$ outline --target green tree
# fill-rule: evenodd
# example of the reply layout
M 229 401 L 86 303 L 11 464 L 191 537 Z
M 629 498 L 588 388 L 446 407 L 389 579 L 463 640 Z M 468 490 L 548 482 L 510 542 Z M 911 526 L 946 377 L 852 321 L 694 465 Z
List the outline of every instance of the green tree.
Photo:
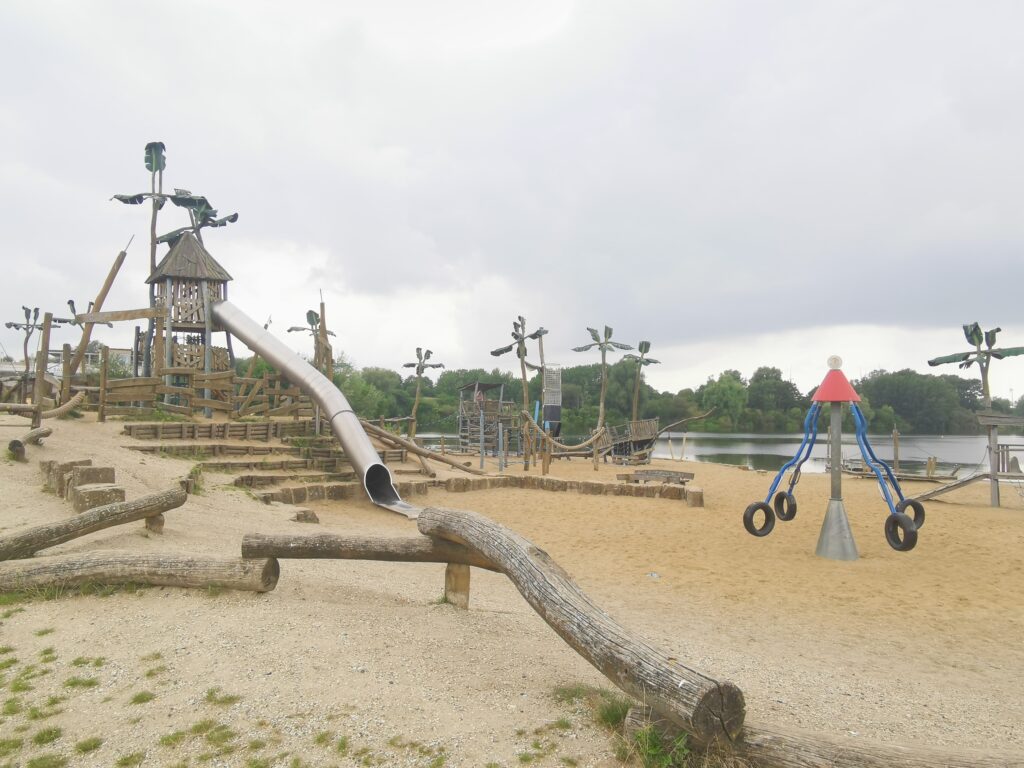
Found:
M 701 403 L 706 410 L 714 409 L 716 414 L 716 421 L 721 431 L 732 431 L 738 423 L 747 401 L 747 390 L 741 377 L 737 371 L 728 370 L 721 373 L 717 380 L 710 379 L 702 388 Z

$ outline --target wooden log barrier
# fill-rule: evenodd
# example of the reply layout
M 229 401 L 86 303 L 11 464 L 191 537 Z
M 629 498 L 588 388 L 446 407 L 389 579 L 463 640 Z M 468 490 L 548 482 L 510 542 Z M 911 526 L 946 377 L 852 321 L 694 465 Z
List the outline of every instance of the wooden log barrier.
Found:
M 32 444 L 40 444 L 42 439 L 51 435 L 53 431 L 49 428 L 40 428 L 31 430 L 21 437 L 11 440 L 8 445 L 8 449 L 16 461 L 23 462 L 27 461 L 26 454 L 26 446 Z
M 180 487 L 121 502 L 117 502 L 98 507 L 63 521 L 33 527 L 17 533 L 0 536 L 0 561 L 29 557 L 38 551 L 110 527 L 153 516 L 181 506 L 186 502 L 187 494 Z
M 370 560 L 397 562 L 423 562 L 448 563 L 478 567 L 494 571 L 499 570 L 493 563 L 471 549 L 454 543 L 425 536 L 401 537 L 362 537 L 327 534 L 301 535 L 272 535 L 249 533 L 242 538 L 241 553 L 243 558 L 271 557 L 276 558 L 304 558 Z
M 473 512 L 434 508 L 421 510 L 417 523 L 420 533 L 462 545 L 491 562 L 514 583 L 526 600 L 565 641 L 613 682 L 629 694 L 652 704 L 654 708 L 703 743 L 736 740 L 743 726 L 745 706 L 742 692 L 732 682 L 716 680 L 682 664 L 679 660 L 625 629 L 598 607 L 544 551 L 516 533 Z
M 251 559 L 204 557 L 165 553 L 131 554 L 99 551 L 86 554 L 72 554 L 0 563 L 0 592 L 32 588 L 94 584 L 110 585 L 130 583 L 191 588 L 212 587 L 261 592 L 274 590 L 279 578 L 279 563 L 274 559 Z
M 1024 754 L 989 750 L 972 753 L 938 748 L 875 742 L 867 739 L 824 735 L 799 729 L 785 729 L 747 722 L 743 727 L 741 740 L 731 745 L 719 745 L 724 752 L 742 758 L 742 764 L 759 768 L 1024 768 Z M 624 734 L 629 741 L 641 729 L 651 727 L 658 733 L 663 743 L 670 743 L 681 734 L 681 730 L 647 706 L 634 706 L 629 712 L 623 725 Z M 727 760 L 722 760 L 723 765 L 732 764 Z

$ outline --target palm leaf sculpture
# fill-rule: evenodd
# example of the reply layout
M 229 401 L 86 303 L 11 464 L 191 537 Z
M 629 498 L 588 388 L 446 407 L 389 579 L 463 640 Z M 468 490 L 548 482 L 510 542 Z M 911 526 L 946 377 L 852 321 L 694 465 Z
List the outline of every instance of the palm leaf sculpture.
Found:
M 599 411 L 597 429 L 599 430 L 604 426 L 605 414 L 605 402 L 607 387 L 607 354 L 611 349 L 632 350 L 632 346 L 610 340 L 614 329 L 605 325 L 603 339 L 596 329 L 587 327 L 587 329 L 593 339 L 592 343 L 573 348 L 573 351 L 580 352 L 588 351 L 596 347 L 601 351 L 601 384 L 599 404 Z
M 650 350 L 651 345 L 650 341 L 641 340 L 638 345 L 639 355 L 633 354 L 627 354 L 622 357 L 637 361 L 637 365 L 632 404 L 632 421 L 638 421 L 638 412 L 640 388 L 643 368 L 651 364 L 660 364 L 660 361 L 655 359 L 646 357 L 646 355 Z
M 307 326 L 293 326 L 287 329 L 287 333 L 296 332 L 307 332 L 312 335 L 314 342 L 314 366 L 330 379 L 331 374 L 330 367 L 330 356 L 329 347 L 324 336 L 335 336 L 333 332 L 327 329 L 325 335 L 321 330 L 321 317 L 317 312 L 310 310 L 306 312 Z
M 976 348 L 972 351 L 937 357 L 927 362 L 931 367 L 951 363 L 957 363 L 959 368 L 966 369 L 977 363 L 980 371 L 983 393 L 983 401 L 986 409 L 990 409 L 992 404 L 988 378 L 989 369 L 992 359 L 1001 359 L 1024 354 L 1024 347 L 993 348 L 997 335 L 1002 329 L 998 327 L 983 333 L 978 322 L 962 326 L 966 340 Z M 984 342 L 985 348 L 981 348 Z
M 543 327 L 531 333 L 526 334 L 526 322 L 523 316 L 519 316 L 517 320 L 513 322 L 513 330 L 511 335 L 514 340 L 512 344 L 491 351 L 492 356 L 500 356 L 515 349 L 520 362 L 523 400 L 523 410 L 529 412 L 528 376 L 527 371 L 528 367 L 534 370 L 538 370 L 538 366 L 526 362 L 527 349 L 526 340 L 538 340 L 548 332 Z
M 422 377 L 426 369 L 431 368 L 444 368 L 444 363 L 431 363 L 427 362 L 431 357 L 433 353 L 428 349 L 424 350 L 418 347 L 416 350 L 416 361 L 403 364 L 403 368 L 415 368 L 416 384 L 414 401 L 411 414 L 411 418 L 409 430 L 409 440 L 415 438 L 417 423 L 417 413 L 421 395 L 421 387 Z

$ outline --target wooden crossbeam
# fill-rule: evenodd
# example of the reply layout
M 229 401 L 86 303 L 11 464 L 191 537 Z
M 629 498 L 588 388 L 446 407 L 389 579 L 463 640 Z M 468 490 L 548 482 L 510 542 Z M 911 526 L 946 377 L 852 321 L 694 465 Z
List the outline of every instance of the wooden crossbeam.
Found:
M 147 319 L 163 317 L 166 313 L 165 309 L 157 307 L 114 311 L 103 311 L 78 314 L 74 317 L 78 323 L 102 323 L 142 319 Z

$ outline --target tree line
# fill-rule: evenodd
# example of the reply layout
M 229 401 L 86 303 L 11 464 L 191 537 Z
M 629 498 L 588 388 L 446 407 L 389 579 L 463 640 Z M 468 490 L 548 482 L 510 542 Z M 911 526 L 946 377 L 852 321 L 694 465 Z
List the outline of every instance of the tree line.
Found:
M 642 380 L 639 386 L 638 418 L 659 418 L 662 425 L 697 416 L 714 407 L 713 414 L 686 426 L 694 432 L 800 433 L 814 391 L 801 392 L 793 382 L 785 380 L 780 369 L 764 365 L 747 378 L 736 370 L 725 370 L 699 387 L 659 392 Z M 949 375 L 922 374 L 909 369 L 893 372 L 877 370 L 851 382 L 861 398 L 860 406 L 873 433 L 887 433 L 895 429 L 908 434 L 980 434 L 975 414 L 982 406 L 981 380 Z M 370 419 L 410 416 L 415 400 L 418 377 L 379 367 L 356 368 L 341 352 L 335 361 L 334 380 L 359 415 Z M 460 387 L 477 381 L 504 384 L 504 399 L 519 402 L 521 379 L 508 370 L 476 368 L 444 370 L 434 377 L 425 373 L 420 378 L 420 400 L 418 408 L 418 432 L 454 432 Z M 598 422 L 602 379 L 600 363 L 562 367 L 562 434 L 580 436 L 588 435 Z M 605 424 L 623 424 L 631 419 L 636 385 L 637 360 L 622 359 L 607 367 Z M 1006 398 L 993 398 L 993 411 L 1024 415 L 1024 402 L 1014 408 Z M 528 379 L 528 398 L 532 404 L 541 398 L 541 377 L 538 371 Z M 257 363 L 256 376 L 269 369 L 262 360 Z M 238 360 L 238 370 L 245 371 L 248 360 Z

